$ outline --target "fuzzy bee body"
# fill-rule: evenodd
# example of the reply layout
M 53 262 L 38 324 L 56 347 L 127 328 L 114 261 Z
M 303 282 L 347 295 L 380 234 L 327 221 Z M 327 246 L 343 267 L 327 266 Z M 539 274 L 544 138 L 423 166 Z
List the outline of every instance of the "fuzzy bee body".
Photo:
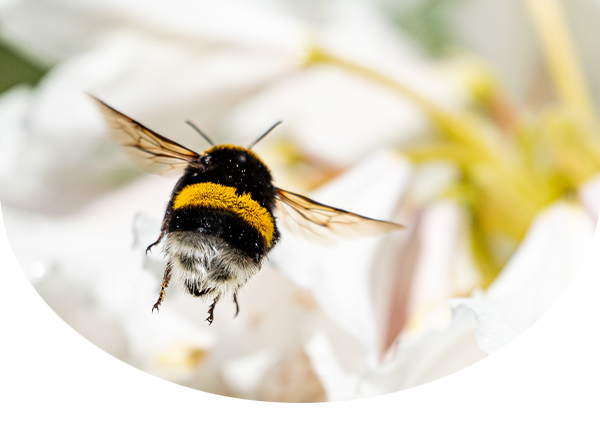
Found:
M 180 283 L 192 296 L 212 300 L 207 321 L 212 324 L 215 305 L 222 297 L 231 296 L 236 304 L 236 316 L 238 311 L 237 293 L 260 269 L 264 259 L 280 239 L 275 213 L 292 231 L 331 242 L 331 237 L 355 238 L 378 234 L 404 228 L 398 224 L 377 220 L 319 203 L 304 196 L 277 188 L 268 168 L 252 150 L 236 145 L 215 145 L 199 130 L 212 147 L 200 154 L 156 133 L 95 98 L 116 141 L 135 155 L 134 159 L 150 172 L 161 173 L 174 169 L 184 169 L 183 173 L 173 190 L 164 216 L 158 240 L 148 247 L 147 251 L 163 240 L 167 261 L 159 297 L 152 310 L 159 308 L 165 296 L 165 291 L 171 282 Z M 273 126 L 250 146 L 254 145 L 276 126 Z
M 168 260 L 163 283 L 165 289 L 172 278 L 194 296 L 213 300 L 212 308 L 221 297 L 232 296 L 237 305 L 237 291 L 255 274 L 260 270 L 263 259 L 278 241 L 279 235 L 274 216 L 275 194 L 272 177 L 268 168 L 252 151 L 231 145 L 218 145 L 208 150 L 194 163 L 189 165 L 173 190 L 163 221 L 159 241 L 164 239 L 166 243 L 165 250 Z M 162 300 L 158 300 L 154 307 L 158 308 Z

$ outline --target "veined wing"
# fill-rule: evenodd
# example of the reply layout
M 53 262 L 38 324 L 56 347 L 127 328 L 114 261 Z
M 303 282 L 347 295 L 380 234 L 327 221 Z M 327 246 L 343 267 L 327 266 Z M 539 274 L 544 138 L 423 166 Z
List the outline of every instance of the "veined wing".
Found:
M 171 140 L 156 133 L 129 117 L 114 109 L 95 97 L 90 96 L 97 102 L 110 129 L 113 140 L 127 150 L 135 163 L 144 169 L 153 173 L 164 173 L 174 170 L 184 169 L 190 164 L 196 163 L 199 158 L 199 154 Z
M 307 197 L 294 193 L 276 188 L 276 207 L 279 217 L 284 223 L 288 229 L 295 233 L 324 242 L 330 243 L 336 238 L 353 239 L 372 236 L 405 228 L 402 225 L 366 217 L 347 211 L 319 203 Z

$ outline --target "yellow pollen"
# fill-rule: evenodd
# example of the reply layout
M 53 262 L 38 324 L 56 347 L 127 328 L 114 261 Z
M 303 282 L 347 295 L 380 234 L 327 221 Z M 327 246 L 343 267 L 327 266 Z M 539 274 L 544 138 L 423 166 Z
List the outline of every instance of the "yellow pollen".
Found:
M 257 202 L 251 198 L 250 194 L 244 193 L 238 196 L 236 188 L 209 182 L 205 182 L 187 186 L 179 192 L 174 201 L 173 206 L 174 210 L 190 207 L 198 207 L 210 209 L 217 209 L 231 212 L 239 216 L 252 227 L 260 233 L 268 247 L 273 239 L 274 227 L 274 221 L 270 213 Z

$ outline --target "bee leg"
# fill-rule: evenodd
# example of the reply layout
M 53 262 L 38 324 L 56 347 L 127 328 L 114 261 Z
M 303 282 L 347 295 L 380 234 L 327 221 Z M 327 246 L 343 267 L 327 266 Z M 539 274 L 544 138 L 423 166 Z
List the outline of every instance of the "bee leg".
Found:
M 208 311 L 209 315 L 206 320 L 209 324 L 210 325 L 212 324 L 213 320 L 213 315 L 215 306 L 218 301 L 220 297 L 221 296 L 216 296 L 213 301 L 211 305 L 210 304 L 209 309 Z
M 239 305 L 237 299 L 237 293 L 234 293 L 233 296 L 233 300 L 236 306 L 236 311 L 234 317 L 235 319 L 238 315 L 239 311 Z
M 166 294 L 165 295 L 165 290 L 169 283 L 171 276 L 171 267 L 170 261 L 167 265 L 161 285 L 161 289 L 158 300 L 157 301 L 154 305 L 152 309 L 152 313 L 155 309 L 158 311 L 159 307 L 163 300 Z
M 165 234 L 165 231 L 161 229 L 161 232 L 158 239 L 153 243 L 146 248 L 146 254 L 156 245 L 161 241 Z
M 148 246 L 146 250 L 146 254 L 156 245 L 161 241 L 166 234 L 168 229 L 168 226 L 170 218 L 170 209 L 168 209 L 163 219 L 161 226 L 160 234 L 158 238 L 155 242 Z

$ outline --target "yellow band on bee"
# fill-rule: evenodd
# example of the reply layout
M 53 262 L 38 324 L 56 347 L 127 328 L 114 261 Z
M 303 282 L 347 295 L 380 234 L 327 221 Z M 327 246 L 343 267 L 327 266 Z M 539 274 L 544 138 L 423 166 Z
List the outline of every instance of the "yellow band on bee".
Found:
M 204 208 L 225 210 L 234 213 L 242 218 L 246 222 L 260 233 L 267 245 L 270 245 L 273 238 L 274 228 L 274 221 L 270 213 L 257 202 L 251 198 L 250 194 L 244 193 L 238 196 L 236 188 L 208 182 L 204 182 L 186 186 L 179 192 L 174 201 L 173 208 L 175 210 L 188 207 L 200 207 Z

